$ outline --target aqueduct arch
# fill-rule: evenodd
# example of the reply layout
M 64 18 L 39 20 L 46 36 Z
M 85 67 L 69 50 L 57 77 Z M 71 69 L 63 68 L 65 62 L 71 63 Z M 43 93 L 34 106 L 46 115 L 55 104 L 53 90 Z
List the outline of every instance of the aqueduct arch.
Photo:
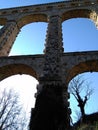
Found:
M 90 18 L 90 15 L 92 11 L 87 9 L 73 9 L 75 10 L 70 10 L 66 12 L 63 13 L 62 17 L 62 21 L 63 21 L 73 18 L 80 18 L 78 17 L 85 18 Z
M 66 53 L 64 53 L 62 38 L 62 22 L 68 19 L 78 17 L 89 18 L 94 21 L 95 25 L 98 26 L 98 0 L 88 1 L 79 1 L 75 0 L 73 1 L 66 1 L 58 2 L 47 4 L 43 4 L 30 6 L 13 8 L 7 9 L 1 9 L 0 12 L 0 25 L 4 25 L 0 32 L 0 69 L 0 75 L 1 79 L 2 79 L 13 74 L 20 73 L 20 69 L 22 73 L 28 73 L 38 78 L 39 82 L 35 108 L 31 115 L 30 130 L 49 130 L 59 129 L 62 130 L 69 129 L 70 125 L 70 114 L 71 112 L 69 108 L 68 98 L 69 98 L 67 90 L 67 83 L 76 75 L 83 72 L 90 71 L 98 71 L 98 51 L 94 52 Z M 47 32 L 46 36 L 45 53 L 44 55 L 23 56 L 15 57 L 8 57 L 11 48 L 17 36 L 20 31 L 21 27 L 32 22 L 47 22 L 48 24 Z M 34 119 L 33 114 L 38 117 Z M 11 71 L 7 73 L 10 68 Z M 55 109 L 53 108 L 58 108 L 61 110 Z M 54 103 L 50 105 L 52 101 Z M 50 108 L 49 111 L 46 109 Z M 46 105 L 47 101 L 49 103 Z M 55 111 L 55 115 L 54 112 L 52 112 Z M 16 66 L 17 63 L 17 68 Z
M 18 20 L 17 25 L 18 23 L 19 28 L 20 28 L 27 24 L 35 22 L 47 22 L 47 19 L 48 21 L 47 15 L 43 14 L 30 14 L 32 15 L 28 15 L 24 16 Z
M 68 82 L 67 80 L 68 84 L 71 80 L 73 78 L 79 74 L 87 72 L 92 72 L 90 73 L 94 72 L 98 72 L 98 60 L 89 60 L 85 62 L 82 62 L 76 65 L 72 68 L 71 68 L 70 72 L 68 76 L 68 80 L 67 78 Z
M 89 9 L 73 9 L 75 10 L 70 10 L 63 13 L 62 17 L 62 21 L 63 21 L 73 18 L 86 18 L 91 19 L 96 25 L 97 16 L 97 12 L 93 10 Z
M 13 75 L 20 74 L 20 75 L 25 74 L 31 75 L 33 77 L 37 79 L 38 78 L 35 71 L 33 70 L 34 69 L 29 67 L 29 66 L 22 64 L 9 64 L 11 65 L 7 65 L 0 68 L 0 72 L 2 75 L 1 77 L 0 75 L 0 80 L 2 80 L 9 77 Z

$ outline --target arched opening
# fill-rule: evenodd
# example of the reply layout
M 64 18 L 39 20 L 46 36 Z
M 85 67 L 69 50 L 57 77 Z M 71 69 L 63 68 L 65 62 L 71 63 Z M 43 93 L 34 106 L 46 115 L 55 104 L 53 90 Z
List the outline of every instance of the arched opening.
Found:
M 35 96 L 34 96 L 37 90 L 36 91 L 36 87 L 38 83 L 37 77 L 37 73 L 35 69 L 25 64 L 10 64 L 8 65 L 3 65 L 3 67 L 0 67 L 0 92 L 4 90 L 4 89 L 9 91 L 10 89 L 13 90 L 18 93 L 20 102 L 21 105 L 22 103 L 22 107 L 24 111 L 26 116 L 27 122 L 28 123 L 29 123 L 30 116 L 31 112 L 31 107 L 32 109 L 35 105 Z M 0 98 L 1 100 L 1 96 Z M 25 124 L 27 125 L 29 124 L 27 124 Z
M 35 93 L 36 88 L 32 86 L 36 86 L 38 84 L 37 75 L 36 71 L 34 69 L 27 65 L 21 64 L 9 64 L 11 65 L 6 65 L 0 68 L 0 82 L 1 80 L 0 84 L 1 90 L 3 85 L 3 88 L 7 88 L 20 89 L 22 89 L 18 91 L 21 91 L 20 96 L 23 95 L 24 95 L 23 99 L 21 99 L 21 101 L 23 100 L 24 102 L 24 98 L 28 98 L 28 101 L 30 99 L 32 103 L 32 99 L 31 99 L 26 96 L 29 95 L 30 91 L 31 92 L 33 93 L 31 93 L 34 97 L 33 88 Z M 34 100 L 32 106 L 33 107 L 34 105 Z M 27 88 L 27 92 L 26 94 L 26 90 Z M 22 92 L 23 90 L 23 94 Z M 31 90 L 32 88 L 32 91 Z
M 87 102 L 84 108 L 85 110 L 85 114 L 91 114 L 97 112 L 98 112 L 98 105 L 97 101 L 98 93 L 97 95 L 98 90 L 98 86 L 97 88 L 98 82 L 98 73 L 96 72 L 91 73 L 87 72 L 86 73 L 82 73 L 74 77 L 76 79 L 79 77 L 77 76 L 81 76 L 82 79 L 79 79 L 84 81 L 81 92 L 80 93 L 80 94 L 83 99 L 85 98 L 86 91 L 86 87 L 88 84 L 88 88 L 93 90 L 92 95 L 91 93 L 90 97 Z M 77 119 L 78 121 L 81 115 L 80 112 L 80 108 L 78 107 L 78 103 L 73 95 L 74 94 L 70 94 L 70 100 L 69 98 L 70 106 L 70 107 L 72 111 L 71 117 L 73 121 L 73 123 L 77 122 Z M 73 79 L 69 82 L 69 85 L 67 86 L 71 86 L 71 82 Z
M 86 18 L 74 18 L 76 19 L 72 18 L 74 19 L 70 19 L 64 22 L 62 28 L 63 26 L 63 38 L 64 48 L 64 52 L 72 52 L 87 51 L 98 50 L 98 37 L 97 39 L 98 35 L 98 32 L 94 24 L 95 23 L 90 20 Z
M 46 35 L 47 23 L 39 22 L 40 23 L 35 23 L 29 24 L 25 26 L 21 29 L 21 31 L 16 40 L 13 46 L 9 55 L 11 56 L 12 55 L 26 55 L 39 54 L 43 54 L 44 47 Z
M 97 88 L 98 90 L 97 86 L 98 82 L 97 83 L 98 79 L 97 81 L 98 75 L 98 73 L 94 73 L 97 72 L 98 72 L 98 63 L 97 65 L 98 61 L 96 60 L 87 60 L 87 58 L 85 62 L 81 62 L 78 64 L 74 66 L 70 69 L 69 76 L 68 75 L 66 79 L 67 81 L 68 83 L 69 81 L 68 87 L 68 91 L 69 89 L 72 85 L 71 83 L 74 78 L 77 79 L 80 74 L 80 76 L 83 75 L 83 81 L 85 83 L 84 81 L 86 81 L 89 83 L 81 85 L 83 86 L 82 89 L 83 91 L 80 92 L 80 96 L 82 93 L 82 97 L 83 101 L 82 99 L 83 102 L 86 98 L 85 99 L 85 94 L 83 93 L 87 92 L 87 85 L 88 87 L 90 86 L 92 88 L 93 92 L 89 99 L 86 103 L 88 104 L 86 105 L 85 106 L 85 114 L 91 114 L 96 112 L 98 111 L 97 107 L 98 108 L 97 102 L 96 100 L 98 95 L 97 94 Z M 79 103 L 76 97 L 71 94 L 71 96 L 70 101 L 69 99 L 71 105 L 70 106 L 72 110 L 72 114 L 71 114 L 73 121 L 74 122 L 78 120 L 76 119 L 79 119 L 76 114 L 77 111 L 79 111 L 78 114 L 78 116 L 80 116 L 79 112 L 81 111 L 80 107 L 76 106 L 80 104 Z M 73 84 L 76 85 L 78 84 Z M 69 92 L 71 93 L 70 90 Z M 78 82 L 79 84 L 79 81 Z M 77 100 L 74 100 L 75 99 Z
M 35 104 L 35 100 L 36 86 L 38 83 L 38 81 L 33 77 L 29 75 L 23 74 L 24 75 L 19 75 L 11 76 L 5 79 L 0 82 L 0 92 L 3 92 L 3 90 L 10 91 L 8 90 L 13 90 L 13 92 L 17 93 L 19 98 L 19 103 L 22 107 L 24 112 L 25 112 L 25 114 L 27 121 L 26 123 L 27 127 L 30 119 L 31 113 L 31 108 L 34 108 Z

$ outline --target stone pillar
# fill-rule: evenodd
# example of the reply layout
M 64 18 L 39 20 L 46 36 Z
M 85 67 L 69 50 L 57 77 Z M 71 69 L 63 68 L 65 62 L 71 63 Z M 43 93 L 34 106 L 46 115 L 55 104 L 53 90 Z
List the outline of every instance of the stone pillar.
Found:
M 61 85 L 62 83 L 62 72 L 61 68 L 62 66 L 61 59 L 63 52 L 64 48 L 63 50 L 62 33 L 62 20 L 60 16 L 58 15 L 52 15 L 54 16 L 49 16 L 48 21 L 47 33 L 46 38 L 45 49 L 44 51 L 45 55 L 44 53 L 45 57 L 44 55 L 45 60 L 44 65 L 43 73 L 40 78 L 39 80 L 40 84 L 38 85 L 38 93 L 40 93 L 39 91 L 43 90 L 42 89 L 42 86 L 53 85 Z
M 64 101 L 64 96 L 62 78 L 62 73 L 61 68 L 62 66 L 61 59 L 63 51 L 62 36 L 62 22 L 60 16 L 56 15 L 54 16 L 50 16 L 49 19 L 48 27 L 47 32 L 45 48 L 45 59 L 43 73 L 39 80 L 38 91 L 36 96 L 36 100 L 35 107 L 36 108 L 32 109 L 30 125 L 30 130 L 67 130 L 69 127 L 70 126 L 68 116 L 68 101 L 66 101 L 66 106 L 65 103 L 66 97 Z
M 5 27 L 1 28 L 0 33 L 0 56 L 8 56 L 8 55 L 15 40 L 17 35 L 19 32 L 20 31 L 17 25 L 16 21 L 9 21 L 6 23 L 7 24 L 3 26 Z
M 58 77 L 59 81 L 61 76 L 60 74 L 61 58 L 63 51 L 62 35 L 62 22 L 60 16 L 56 15 L 54 16 L 50 16 L 49 18 L 49 22 L 48 26 L 46 39 L 45 50 L 45 63 L 44 68 L 43 77 L 47 78 L 51 79 L 50 78 L 55 81 L 56 80 L 56 82 Z M 55 78 L 56 76 L 56 79 Z
M 61 126 L 65 128 L 64 129 L 69 127 L 70 123 L 70 117 L 71 111 L 69 107 L 69 101 L 68 103 L 69 95 L 68 91 L 67 87 L 68 88 L 66 84 L 63 84 L 62 79 L 62 65 L 61 58 L 64 51 L 63 47 L 62 28 L 62 20 L 60 16 L 58 15 L 54 15 L 56 16 L 50 16 L 49 18 L 49 22 L 47 32 L 45 48 L 45 62 L 43 76 L 44 77 L 42 81 L 45 85 L 46 87 L 48 83 L 48 85 L 54 87 L 55 88 L 57 87 L 56 91 L 60 91 L 62 92 L 58 94 L 57 93 L 56 98 L 61 97 L 57 100 L 63 103 L 62 104 L 62 105 L 64 109 L 65 112 L 66 110 L 66 114 L 64 111 L 65 119 L 61 122 L 63 122 L 63 126 Z M 53 89 L 50 87 L 51 91 Z M 40 89 L 40 84 L 39 87 Z M 61 129 L 63 129 L 62 127 Z

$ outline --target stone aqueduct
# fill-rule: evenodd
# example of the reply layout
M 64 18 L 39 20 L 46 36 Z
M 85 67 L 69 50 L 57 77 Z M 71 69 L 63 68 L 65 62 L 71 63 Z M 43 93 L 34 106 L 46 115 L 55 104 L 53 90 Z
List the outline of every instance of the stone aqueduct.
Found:
M 0 29 L 0 80 L 2 80 L 12 75 L 19 74 L 28 74 L 36 78 L 42 84 L 42 80 L 39 79 L 42 77 L 46 77 L 46 80 L 43 80 L 44 84 L 54 84 L 59 83 L 63 85 L 63 86 L 67 86 L 70 80 L 75 76 L 81 73 L 86 72 L 98 71 L 98 51 L 81 52 L 65 53 L 64 52 L 62 40 L 62 23 L 66 20 L 79 17 L 91 19 L 95 24 L 97 28 L 98 24 L 98 0 L 84 0 L 86 1 L 78 0 L 74 0 L 70 1 L 66 1 L 51 3 L 36 5 L 26 6 L 22 7 L 18 7 L 6 9 L 0 9 L 0 25 L 4 26 Z M 17 36 L 20 31 L 21 28 L 27 24 L 32 23 L 34 22 L 47 22 L 48 24 L 45 47 L 45 53 L 40 55 L 15 56 L 8 56 L 11 49 Z M 67 101 L 67 96 L 66 99 Z
M 8 57 L 4 56 L 0 57 L 0 80 L 2 80 L 10 76 L 17 74 L 28 74 L 38 79 L 42 72 L 44 65 L 44 55 L 33 55 L 28 56 L 12 56 Z M 98 52 L 96 51 L 92 51 L 94 52 L 80 52 L 66 53 L 62 55 L 62 59 L 63 71 L 62 76 L 65 83 L 65 79 L 67 83 L 75 76 L 81 73 L 86 72 L 98 72 Z
M 61 20 L 61 25 L 63 21 L 73 18 L 81 17 L 84 18 L 88 18 L 94 21 L 95 25 L 98 26 L 98 1 L 96 0 L 88 0 L 84 1 L 78 0 L 73 0 L 71 1 L 59 2 L 53 3 L 36 5 L 20 7 L 5 9 L 0 9 L 0 25 L 3 25 L 3 27 L 0 31 L 0 80 L 2 80 L 12 75 L 19 74 L 29 74 L 38 79 L 42 73 L 43 69 L 44 57 L 44 55 L 40 55 L 22 56 L 16 56 L 8 57 L 10 51 L 18 34 L 19 33 L 21 28 L 27 24 L 35 22 L 48 22 L 48 25 L 51 18 L 52 17 L 59 16 Z M 61 57 L 62 67 L 62 77 L 67 83 L 76 75 L 83 72 L 90 71 L 98 71 L 98 52 L 77 52 L 79 53 L 73 52 L 75 53 L 63 53 Z

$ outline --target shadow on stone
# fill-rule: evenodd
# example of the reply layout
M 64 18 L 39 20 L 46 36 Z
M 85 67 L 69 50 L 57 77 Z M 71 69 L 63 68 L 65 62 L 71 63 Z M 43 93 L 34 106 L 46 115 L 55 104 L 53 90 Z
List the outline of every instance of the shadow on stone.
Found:
M 43 87 L 43 89 L 41 93 L 37 96 L 35 107 L 36 108 L 32 109 L 30 124 L 30 130 L 64 130 L 69 127 L 69 125 L 67 121 L 67 110 L 64 106 L 63 104 L 62 93 L 62 87 L 60 86 L 52 86 L 51 85 Z

